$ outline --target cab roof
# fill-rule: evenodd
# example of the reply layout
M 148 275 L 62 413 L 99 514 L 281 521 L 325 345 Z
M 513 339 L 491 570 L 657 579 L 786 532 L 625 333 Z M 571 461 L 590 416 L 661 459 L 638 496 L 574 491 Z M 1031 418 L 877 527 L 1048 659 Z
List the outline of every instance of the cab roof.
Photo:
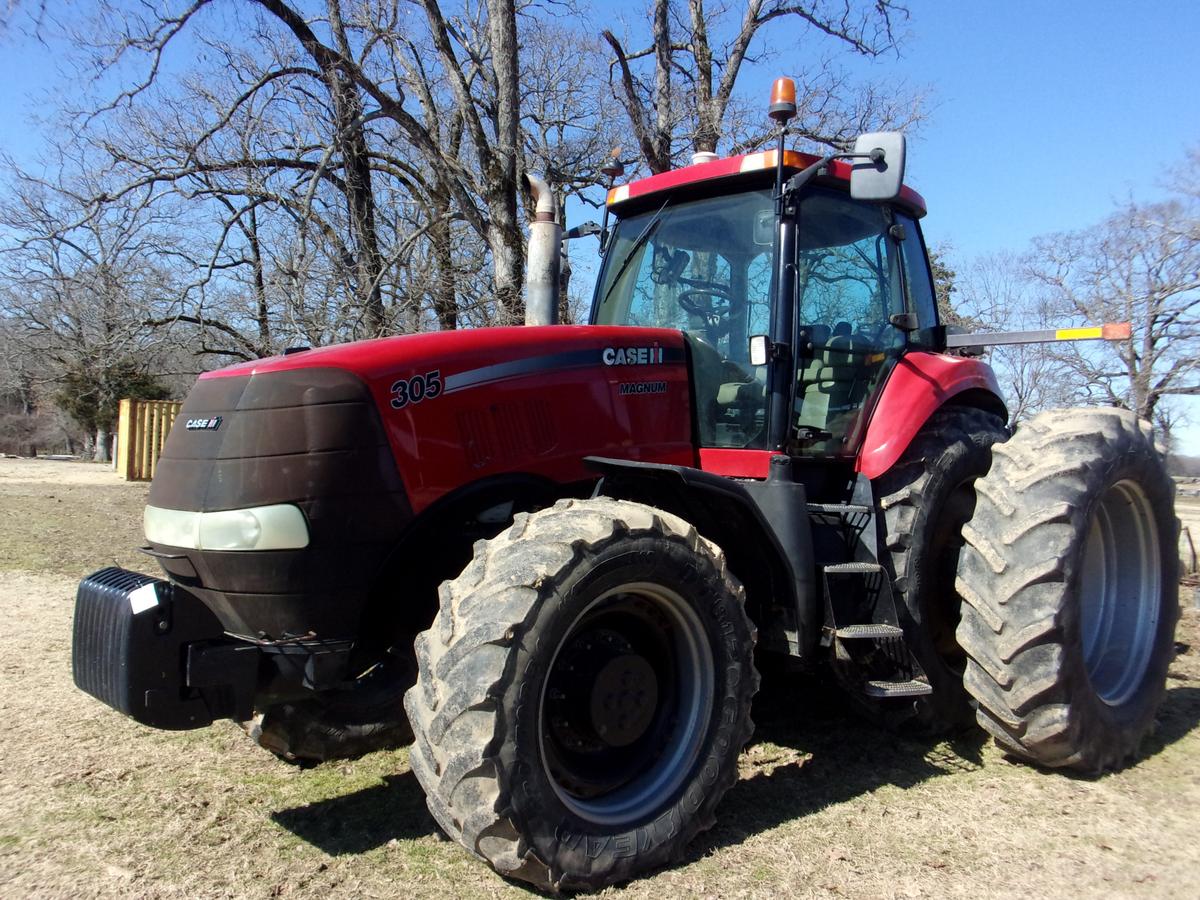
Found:
M 619 214 L 623 205 L 632 200 L 644 199 L 653 194 L 681 188 L 695 184 L 707 184 L 720 180 L 762 175 L 776 167 L 777 149 L 728 157 L 709 162 L 691 165 L 615 187 L 608 192 L 607 204 L 610 209 Z M 818 161 L 818 156 L 788 150 L 784 152 L 785 178 Z M 898 200 L 919 218 L 925 215 L 927 208 L 923 196 L 906 186 L 902 186 Z M 830 165 L 830 180 L 843 183 L 848 187 L 851 169 L 850 163 L 835 159 Z

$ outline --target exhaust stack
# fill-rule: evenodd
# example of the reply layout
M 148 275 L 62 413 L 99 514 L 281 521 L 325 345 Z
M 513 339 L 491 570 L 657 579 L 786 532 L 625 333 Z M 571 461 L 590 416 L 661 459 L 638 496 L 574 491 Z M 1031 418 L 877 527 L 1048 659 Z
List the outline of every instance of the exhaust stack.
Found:
M 527 261 L 525 325 L 548 325 L 557 324 L 562 226 L 555 221 L 555 199 L 547 183 L 538 174 L 526 173 L 535 202 L 535 218 L 530 227 Z

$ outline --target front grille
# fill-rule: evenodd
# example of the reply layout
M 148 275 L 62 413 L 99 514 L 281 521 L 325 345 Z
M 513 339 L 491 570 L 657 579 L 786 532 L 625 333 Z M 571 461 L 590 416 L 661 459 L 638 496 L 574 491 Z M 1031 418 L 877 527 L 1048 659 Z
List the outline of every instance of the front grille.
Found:
M 326 639 L 352 636 L 381 564 L 396 545 L 413 515 L 372 394 L 363 380 L 351 372 L 333 368 L 313 367 L 248 375 L 219 375 L 200 379 L 188 395 L 178 419 L 221 418 L 220 428 L 189 431 L 179 425 L 169 435 L 150 490 L 149 504 L 158 508 L 205 512 L 281 504 L 296 504 L 307 520 L 310 542 L 303 550 L 238 551 L 198 550 L 151 544 L 170 580 L 207 603 L 230 633 L 279 637 L 313 632 Z

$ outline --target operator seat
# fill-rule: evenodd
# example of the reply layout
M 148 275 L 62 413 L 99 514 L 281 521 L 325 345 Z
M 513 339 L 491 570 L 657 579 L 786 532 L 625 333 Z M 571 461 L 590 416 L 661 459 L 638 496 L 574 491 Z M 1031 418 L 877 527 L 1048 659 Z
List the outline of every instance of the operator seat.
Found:
M 849 322 L 841 321 L 832 326 L 817 325 L 811 326 L 813 357 L 799 372 L 799 406 L 797 424 L 817 431 L 830 433 L 832 437 L 816 445 L 817 449 L 836 452 L 867 392 L 871 374 L 866 364 L 873 347 L 855 334 Z

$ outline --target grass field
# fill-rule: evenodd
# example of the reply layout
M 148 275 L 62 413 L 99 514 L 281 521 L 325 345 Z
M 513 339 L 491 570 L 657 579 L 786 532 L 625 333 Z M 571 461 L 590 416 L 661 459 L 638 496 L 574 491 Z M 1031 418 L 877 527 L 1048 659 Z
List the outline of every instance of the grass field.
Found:
M 74 585 L 81 576 L 110 562 L 154 571 L 132 548 L 138 544 L 145 486 L 123 484 L 103 468 L 79 464 L 0 460 L 0 586 L 4 599 L 6 643 L 0 661 L 0 897 L 531 897 L 439 837 L 402 750 L 304 770 L 287 765 L 254 746 L 232 722 L 195 732 L 165 733 L 142 728 L 77 691 L 71 682 L 69 648 Z M 1136 766 L 1093 781 L 1010 764 L 977 734 L 942 744 L 899 739 L 860 723 L 844 712 L 839 696 L 812 680 L 788 679 L 767 686 L 755 706 L 756 736 L 741 758 L 741 779 L 719 809 L 719 825 L 694 843 L 683 866 L 603 893 L 613 897 L 1200 897 L 1200 616 L 1187 608 L 1160 722 Z

